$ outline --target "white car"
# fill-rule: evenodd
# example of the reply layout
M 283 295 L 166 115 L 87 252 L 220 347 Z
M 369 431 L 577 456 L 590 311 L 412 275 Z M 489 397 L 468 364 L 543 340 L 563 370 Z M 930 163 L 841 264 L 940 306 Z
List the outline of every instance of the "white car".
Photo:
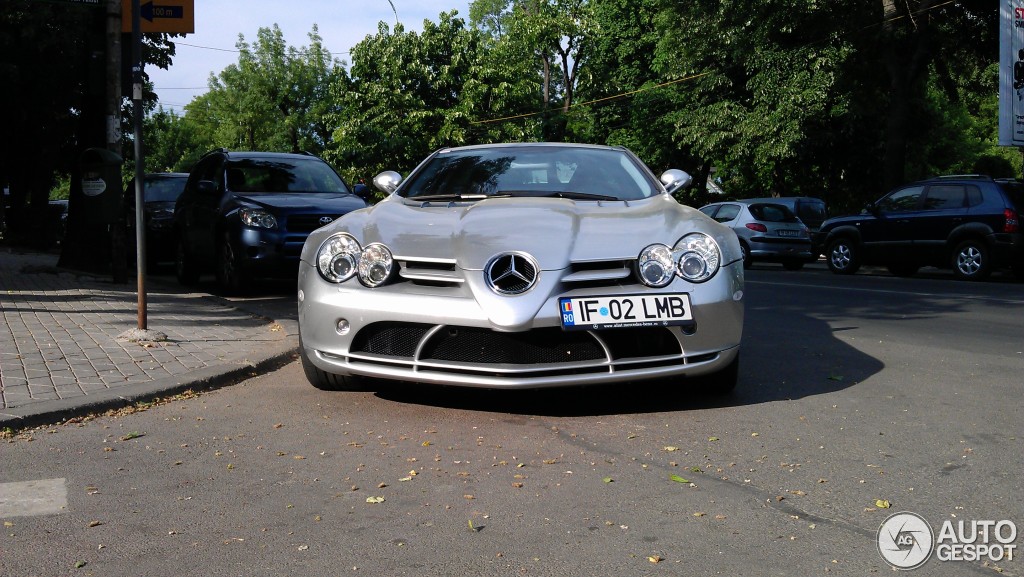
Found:
M 529 143 L 485 145 L 442 149 L 429 156 L 404 180 L 395 172 L 380 173 L 373 183 L 389 195 L 376 205 L 347 214 L 310 234 L 303 247 L 298 278 L 298 311 L 301 359 L 308 379 L 315 387 L 334 390 L 362 388 L 361 376 L 444 385 L 502 388 L 532 388 L 626 382 L 654 378 L 676 378 L 676 385 L 725 393 L 736 386 L 744 312 L 743 256 L 735 232 L 677 201 L 669 194 L 692 180 L 683 170 L 669 170 L 658 180 L 634 154 L 623 148 L 577 144 Z

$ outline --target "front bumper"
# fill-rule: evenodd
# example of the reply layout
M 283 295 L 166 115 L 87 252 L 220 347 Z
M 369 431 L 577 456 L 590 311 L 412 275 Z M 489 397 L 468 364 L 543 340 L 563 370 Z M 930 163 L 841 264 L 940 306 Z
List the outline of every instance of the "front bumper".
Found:
M 723 268 L 711 281 L 695 286 L 678 279 L 663 292 L 688 292 L 694 317 L 693 325 L 602 330 L 562 331 L 557 297 L 582 295 L 623 294 L 623 287 L 580 289 L 551 295 L 530 322 L 510 329 L 497 325 L 473 296 L 471 287 L 464 286 L 457 290 L 404 283 L 370 290 L 353 283 L 337 285 L 323 281 L 313 267 L 300 263 L 298 304 L 300 337 L 305 356 L 318 368 L 332 374 L 368 376 L 424 383 L 493 388 L 534 388 L 619 382 L 643 379 L 711 374 L 727 367 L 738 355 L 743 323 L 743 274 L 741 262 Z M 337 330 L 340 320 L 347 321 L 347 332 Z

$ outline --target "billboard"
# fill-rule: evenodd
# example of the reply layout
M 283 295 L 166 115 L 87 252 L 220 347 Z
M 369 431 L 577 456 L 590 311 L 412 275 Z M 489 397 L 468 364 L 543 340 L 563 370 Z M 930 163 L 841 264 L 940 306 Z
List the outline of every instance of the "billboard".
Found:
M 999 144 L 1007 146 L 1024 146 L 1024 0 L 1000 0 L 1000 102 L 999 125 Z

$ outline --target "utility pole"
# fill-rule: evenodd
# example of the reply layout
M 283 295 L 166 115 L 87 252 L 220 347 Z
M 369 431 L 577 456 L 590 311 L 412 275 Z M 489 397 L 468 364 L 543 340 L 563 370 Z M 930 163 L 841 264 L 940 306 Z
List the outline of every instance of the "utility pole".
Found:
M 121 143 L 121 119 L 122 87 L 121 79 L 122 61 L 122 0 L 105 0 L 105 17 L 106 54 L 105 149 L 123 157 Z M 111 270 L 114 283 L 127 283 L 128 279 L 126 245 L 126 231 L 123 210 L 109 227 L 111 250 Z M 112 192 L 121 195 L 122 189 L 118 181 L 118 189 Z

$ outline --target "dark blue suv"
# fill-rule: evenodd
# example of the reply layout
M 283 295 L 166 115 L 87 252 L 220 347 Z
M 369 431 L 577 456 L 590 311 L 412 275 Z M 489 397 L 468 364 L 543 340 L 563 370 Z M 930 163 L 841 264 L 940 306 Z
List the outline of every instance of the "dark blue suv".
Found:
M 310 232 L 351 211 L 366 207 L 367 188 L 362 185 L 358 191 L 352 190 L 325 161 L 313 155 L 257 152 L 237 152 L 219 149 L 207 154 L 196 163 L 174 208 L 175 264 L 177 279 L 184 284 L 194 284 L 202 272 L 214 272 L 221 290 L 228 293 L 238 292 L 247 287 L 253 278 L 296 278 L 301 248 Z
M 830 269 L 836 274 L 853 274 L 863 265 L 885 265 L 894 275 L 913 276 L 923 265 L 951 269 L 956 277 L 965 280 L 982 280 L 996 269 L 1011 268 L 1019 278 L 1024 278 L 1024 235 L 1020 226 L 1021 211 L 1024 207 L 1024 183 L 1015 179 L 998 179 L 977 175 L 939 177 L 902 186 L 866 207 L 860 215 L 836 217 L 826 220 L 815 235 L 815 246 L 824 253 Z

